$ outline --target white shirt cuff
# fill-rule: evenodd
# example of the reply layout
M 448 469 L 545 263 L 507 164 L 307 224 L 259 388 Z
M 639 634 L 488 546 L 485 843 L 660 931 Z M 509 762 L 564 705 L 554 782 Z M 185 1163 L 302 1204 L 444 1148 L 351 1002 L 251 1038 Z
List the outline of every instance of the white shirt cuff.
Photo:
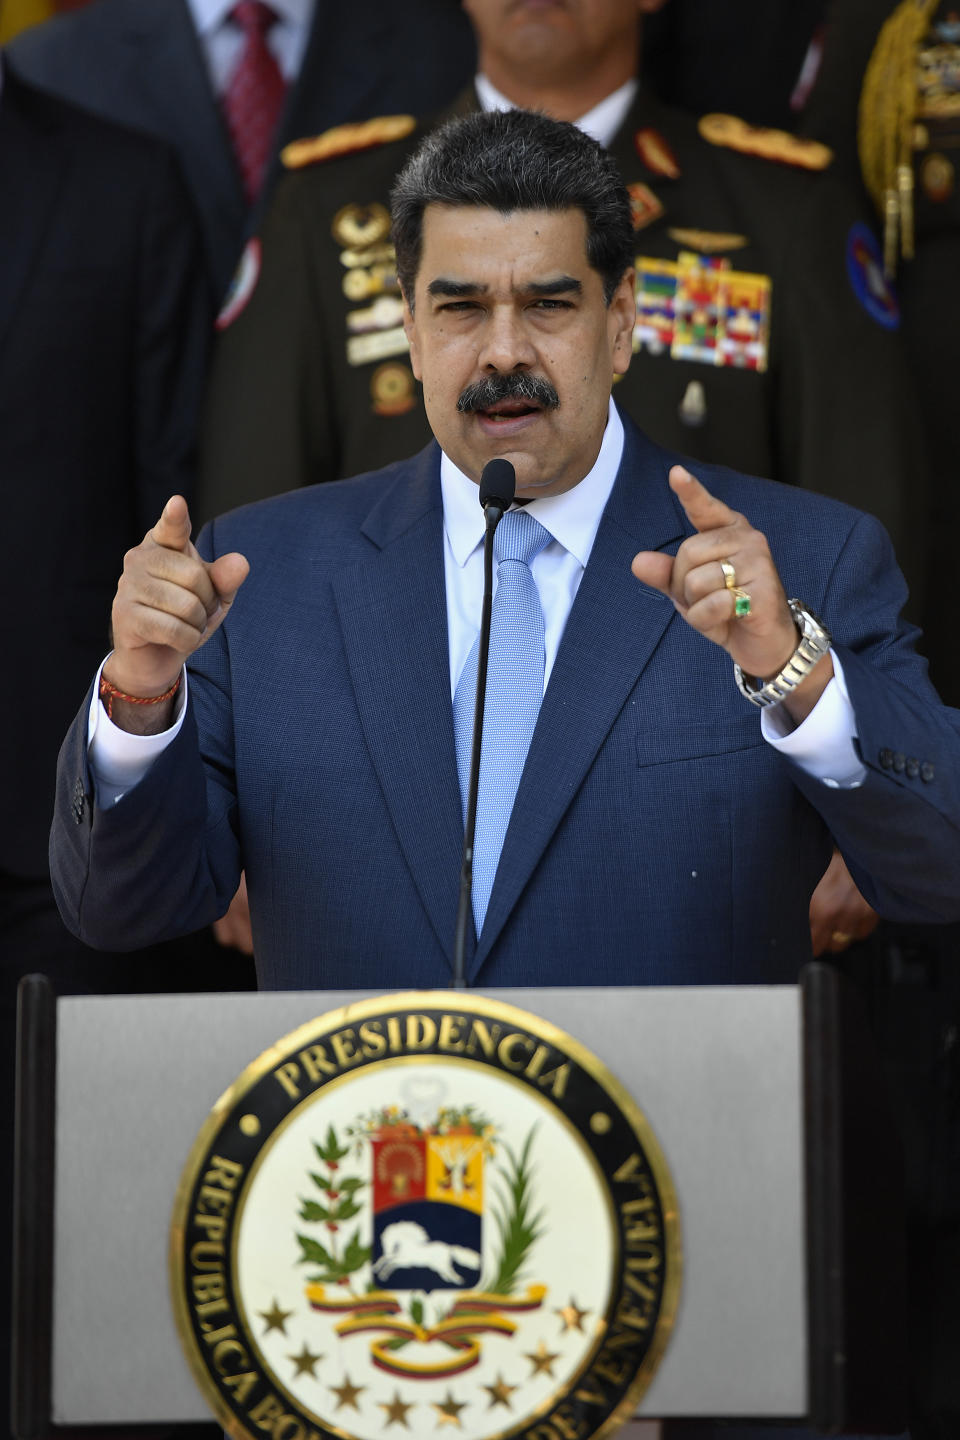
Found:
M 108 655 L 98 670 L 88 716 L 88 761 L 101 808 L 109 808 L 145 777 L 152 764 L 179 733 L 185 713 L 188 686 L 187 673 L 184 668 L 182 683 L 175 698 L 174 723 L 166 731 L 152 735 L 137 735 L 124 731 L 111 721 L 99 697 L 100 676 Z
M 832 649 L 834 674 L 814 708 L 802 723 L 793 728 L 789 715 L 779 706 L 765 708 L 761 713 L 761 731 L 765 740 L 811 776 L 831 788 L 856 788 L 863 783 L 867 772 L 853 744 L 857 736 L 856 716 L 849 696 L 841 663 Z

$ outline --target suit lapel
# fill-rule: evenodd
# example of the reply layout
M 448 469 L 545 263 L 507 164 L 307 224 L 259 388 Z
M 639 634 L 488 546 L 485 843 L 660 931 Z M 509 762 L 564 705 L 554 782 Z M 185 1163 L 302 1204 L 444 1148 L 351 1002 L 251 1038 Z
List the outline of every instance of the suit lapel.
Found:
M 670 459 L 625 419 L 626 442 L 622 463 L 561 642 L 519 787 L 490 902 L 471 970 L 471 980 L 487 957 L 628 698 L 675 613 L 671 602 L 634 580 L 629 564 L 639 549 L 662 549 L 690 531 L 680 508 L 666 482 Z
M 72 143 L 69 135 L 58 122 L 51 122 L 47 113 L 33 108 L 28 95 L 8 69 L 4 70 L 0 111 L 0 196 L 6 197 L 0 207 L 0 345 L 14 317 L 33 264 L 42 251 L 42 239 L 54 215 L 56 199 L 68 170 Z
M 340 573 L 332 583 L 354 691 L 369 752 L 409 869 L 442 948 L 451 960 L 463 829 L 453 736 L 444 576 L 442 506 L 439 483 L 439 449 L 433 444 L 410 464 L 369 515 L 363 531 L 376 547 L 369 559 Z
M 218 213 L 235 232 L 242 228 L 246 207 L 229 137 L 215 98 L 199 40 L 184 0 L 139 0 L 125 12 L 126 25 L 123 34 L 137 86 L 146 92 L 151 108 L 163 120 L 162 131 L 177 146 L 192 174 L 193 190 L 205 198 L 205 208 Z
M 281 144 L 344 121 L 369 119 L 381 113 L 380 95 L 382 70 L 372 57 L 382 56 L 391 39 L 393 28 L 387 9 L 378 5 L 361 7 L 333 6 L 318 3 L 315 7 L 311 29 L 297 79 L 291 87 L 279 130 Z

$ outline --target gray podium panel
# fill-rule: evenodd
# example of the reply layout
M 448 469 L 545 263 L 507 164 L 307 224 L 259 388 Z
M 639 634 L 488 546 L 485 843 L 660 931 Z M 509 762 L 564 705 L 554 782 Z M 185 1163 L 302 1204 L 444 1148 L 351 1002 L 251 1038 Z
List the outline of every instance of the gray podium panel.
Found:
M 804 1416 L 807 1408 L 800 994 L 793 987 L 712 987 L 691 989 L 501 990 L 482 993 L 530 1011 L 564 1028 L 602 1058 L 638 1101 L 660 1141 L 679 1197 L 684 1273 L 676 1329 L 639 1414 Z M 296 993 L 75 998 L 59 1000 L 54 1268 L 53 1419 L 61 1425 L 203 1420 L 209 1414 L 182 1355 L 168 1297 L 168 1229 L 174 1194 L 194 1138 L 220 1094 L 259 1053 L 295 1027 L 369 992 Z

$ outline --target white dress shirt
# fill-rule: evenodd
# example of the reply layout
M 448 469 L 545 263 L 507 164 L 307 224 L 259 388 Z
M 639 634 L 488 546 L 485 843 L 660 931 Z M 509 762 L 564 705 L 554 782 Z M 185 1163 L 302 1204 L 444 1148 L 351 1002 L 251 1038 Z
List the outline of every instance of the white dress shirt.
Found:
M 528 508 L 553 538 L 531 565 L 545 615 L 545 686 L 547 681 L 621 461 L 624 442 L 623 424 L 611 399 L 607 423 L 597 460 L 586 477 L 566 493 L 533 501 Z M 478 487 L 444 454 L 441 459 L 441 486 L 444 516 L 444 559 L 451 697 L 479 628 L 483 583 L 483 514 L 478 503 Z M 833 655 L 835 673 L 811 714 L 796 728 L 781 706 L 763 710 L 760 717 L 762 737 L 812 776 L 830 787 L 851 788 L 861 784 L 866 772 L 854 748 L 856 721 L 839 660 Z M 152 763 L 180 731 L 187 702 L 187 678 L 185 672 L 172 727 L 156 736 L 131 735 L 113 724 L 97 697 L 99 673 L 88 717 L 89 759 L 101 806 L 112 804 L 144 776 Z
M 609 147 L 624 121 L 638 89 L 638 81 L 631 77 L 627 82 L 609 95 L 574 122 L 577 127 L 589 135 L 605 148 Z M 510 110 L 516 107 L 481 72 L 475 76 L 475 87 L 482 111 Z
M 219 99 L 224 96 L 243 49 L 244 39 L 242 31 L 228 17 L 237 0 L 186 0 L 207 64 L 214 93 Z M 279 18 L 267 34 L 266 42 L 288 84 L 295 80 L 299 72 L 309 35 L 316 0 L 267 0 Z
M 557 650 L 621 461 L 625 433 L 618 413 L 612 402 L 597 461 L 584 479 L 566 493 L 533 501 L 524 507 L 554 538 L 534 559 L 531 567 L 545 618 L 545 661 L 544 688 L 548 682 Z M 478 502 L 478 487 L 444 454 L 441 460 L 440 477 L 443 502 L 445 542 L 444 553 L 450 663 L 451 697 L 479 630 L 483 590 L 483 558 L 484 514 Z

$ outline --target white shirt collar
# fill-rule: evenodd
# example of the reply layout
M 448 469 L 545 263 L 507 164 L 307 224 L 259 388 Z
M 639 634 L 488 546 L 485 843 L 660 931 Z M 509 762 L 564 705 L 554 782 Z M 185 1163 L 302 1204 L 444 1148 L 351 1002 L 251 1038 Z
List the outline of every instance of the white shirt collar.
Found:
M 589 558 L 602 515 L 621 463 L 624 444 L 624 431 L 621 419 L 611 397 L 607 421 L 599 453 L 593 467 L 579 483 L 564 493 L 531 502 L 526 508 L 550 533 L 556 541 L 585 567 Z M 483 539 L 484 518 L 478 502 L 478 487 L 443 453 L 440 472 L 445 528 L 452 555 L 461 569 Z
M 637 92 L 638 82 L 633 77 L 573 123 L 607 149 L 624 121 Z M 475 76 L 475 87 L 482 111 L 509 110 L 516 107 L 481 72 Z
M 202 37 L 208 36 L 224 24 L 236 0 L 188 0 L 188 6 L 197 33 Z M 299 25 L 309 24 L 316 0 L 267 0 L 281 19 Z

